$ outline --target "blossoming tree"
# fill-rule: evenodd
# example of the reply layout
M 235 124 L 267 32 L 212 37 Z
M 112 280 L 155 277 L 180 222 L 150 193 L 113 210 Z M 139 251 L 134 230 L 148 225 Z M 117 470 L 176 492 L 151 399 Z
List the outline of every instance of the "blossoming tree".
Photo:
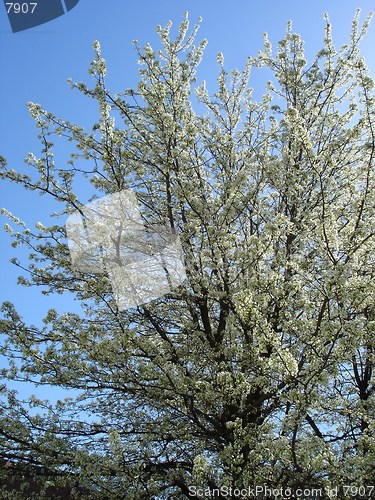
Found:
M 2 178 L 54 198 L 62 210 L 56 224 L 29 229 L 12 214 L 6 228 L 16 244 L 31 248 L 31 262 L 23 274 L 21 284 L 41 287 L 44 294 L 71 293 L 82 303 L 82 314 L 62 314 L 49 309 L 41 328 L 27 326 L 10 302 L 2 305 L 1 332 L 6 339 L 1 351 L 10 364 L 3 372 L 5 379 L 30 381 L 74 390 L 72 398 L 49 404 L 32 397 L 28 406 L 2 385 L 0 428 L 0 457 L 43 478 L 41 485 L 69 485 L 72 498 L 196 498 L 195 488 L 245 488 L 263 483 L 271 487 L 327 487 L 367 483 L 374 475 L 374 417 L 372 368 L 374 360 L 374 184 L 375 124 L 373 82 L 357 46 L 368 28 L 368 19 L 360 26 L 357 13 L 347 45 L 335 49 L 327 17 L 323 47 L 309 64 L 305 61 L 302 41 L 290 26 L 275 52 L 266 36 L 263 52 L 248 60 L 244 71 L 227 71 L 219 53 L 217 90 L 211 94 L 204 82 L 196 85 L 196 73 L 206 42 L 195 43 L 197 27 L 190 33 L 187 15 L 175 40 L 170 37 L 171 24 L 158 29 L 163 49 L 136 46 L 141 64 L 138 88 L 113 95 L 106 86 L 106 66 L 97 41 L 94 45 L 95 57 L 90 68 L 94 86 L 71 82 L 72 87 L 98 102 L 101 116 L 89 132 L 44 110 L 40 105 L 29 103 L 30 113 L 37 125 L 43 149 L 40 158 L 31 153 L 26 160 L 31 175 L 10 170 L 3 159 Z M 166 225 L 180 236 L 186 274 L 184 282 L 162 297 L 126 310 L 119 310 L 107 275 L 72 267 L 63 218 L 84 207 L 73 187 L 78 177 L 83 176 L 93 196 L 102 197 L 130 188 L 135 194 L 146 225 Z M 66 166 L 54 160 L 52 136 L 66 137 L 76 148 Z M 250 84 L 253 72 L 261 74 L 264 67 L 272 75 L 260 100 L 253 99 Z

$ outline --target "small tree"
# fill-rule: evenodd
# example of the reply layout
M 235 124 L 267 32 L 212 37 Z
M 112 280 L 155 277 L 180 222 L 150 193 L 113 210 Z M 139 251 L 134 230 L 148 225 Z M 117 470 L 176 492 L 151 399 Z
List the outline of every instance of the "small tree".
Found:
M 16 230 L 6 225 L 16 244 L 31 248 L 30 278 L 21 277 L 21 284 L 41 286 L 45 294 L 70 292 L 82 303 L 83 315 L 48 312 L 42 328 L 28 327 L 10 303 L 3 304 L 1 330 L 7 339 L 2 351 L 9 359 L 9 369 L 2 372 L 7 379 L 28 381 L 77 390 L 79 395 L 53 405 L 31 398 L 32 412 L 4 387 L 0 450 L 2 458 L 44 468 L 50 480 L 73 487 L 76 481 L 93 491 L 92 498 L 196 498 L 197 488 L 222 488 L 219 498 L 227 498 L 225 488 L 245 488 L 256 485 L 272 487 L 329 487 L 351 483 L 361 485 L 373 478 L 374 438 L 372 365 L 374 360 L 374 180 L 375 126 L 373 82 L 357 48 L 368 27 L 368 19 L 360 27 L 357 12 L 348 44 L 337 50 L 332 43 L 330 21 L 326 18 L 324 45 L 309 66 L 304 57 L 303 42 L 290 25 L 275 54 L 266 36 L 264 50 L 255 58 L 249 58 L 244 71 L 225 71 L 223 55 L 218 54 L 219 73 L 216 92 L 211 96 L 204 83 L 192 90 L 206 41 L 194 45 L 197 26 L 189 36 L 187 15 L 174 41 L 170 36 L 171 23 L 158 29 L 163 49 L 157 53 L 150 46 L 136 47 L 141 65 L 138 88 L 113 95 L 105 85 L 106 66 L 98 42 L 94 42 L 95 58 L 89 70 L 96 85 L 70 84 L 99 104 L 100 117 L 90 133 L 29 102 L 30 115 L 35 119 L 43 147 L 41 158 L 30 154 L 26 160 L 32 177 L 3 167 L 2 177 L 60 201 L 64 217 L 83 207 L 72 186 L 82 173 L 95 196 L 105 196 L 128 188 L 135 192 L 145 223 L 169 226 L 180 235 L 187 277 L 183 284 L 161 298 L 125 311 L 119 311 L 107 276 L 72 268 L 64 224 Z M 65 167 L 54 161 L 52 135 L 65 136 L 78 147 Z M 254 100 L 248 84 L 250 73 L 264 67 L 273 74 L 260 101 Z

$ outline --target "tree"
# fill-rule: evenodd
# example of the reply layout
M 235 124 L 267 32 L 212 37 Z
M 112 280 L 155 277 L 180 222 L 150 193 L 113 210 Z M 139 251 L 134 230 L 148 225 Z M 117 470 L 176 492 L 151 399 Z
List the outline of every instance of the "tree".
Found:
M 348 43 L 337 50 L 332 43 L 330 22 L 327 17 L 323 47 L 309 65 L 304 58 L 303 42 L 290 25 L 275 54 L 266 35 L 263 52 L 248 60 L 244 71 L 226 71 L 222 54 L 217 57 L 219 68 L 216 93 L 210 94 L 205 83 L 195 87 L 196 73 L 206 42 L 194 43 L 198 26 L 190 33 L 187 15 L 175 40 L 170 37 L 171 22 L 158 30 L 163 49 L 156 53 L 150 45 L 136 47 L 141 62 L 138 88 L 114 95 L 106 88 L 106 67 L 98 42 L 94 42 L 95 58 L 89 70 L 95 82 L 92 88 L 83 83 L 70 85 L 98 103 L 100 118 L 89 132 L 29 102 L 29 110 L 37 125 L 43 149 L 39 159 L 31 153 L 26 161 L 32 174 L 28 175 L 7 169 L 4 159 L 2 177 L 55 199 L 62 207 L 56 224 L 28 229 L 10 214 L 14 244 L 30 247 L 32 264 L 23 268 L 22 284 L 42 287 L 44 294 L 71 293 L 82 303 L 83 314 L 62 314 L 49 309 L 41 328 L 27 326 L 10 302 L 2 305 L 1 331 L 7 339 L 2 351 L 9 360 L 9 370 L 3 370 L 4 377 L 73 389 L 78 396 L 51 404 L 32 398 L 30 410 L 3 386 L 0 451 L 2 459 L 45 469 L 56 483 L 92 489 L 94 498 L 197 498 L 199 488 L 220 489 L 215 498 L 228 498 L 225 488 L 272 487 L 327 488 L 346 484 L 365 485 L 373 478 L 374 450 L 374 400 L 372 370 L 374 359 L 374 125 L 374 85 L 358 47 L 369 26 L 369 18 L 360 26 L 357 11 Z M 163 225 L 175 230 L 181 239 L 187 279 L 163 297 L 124 311 L 118 308 L 107 275 L 72 268 L 63 218 L 84 208 L 73 188 L 79 175 L 85 178 L 93 196 L 101 197 L 128 189 L 135 191 L 142 215 L 148 226 Z M 55 163 L 51 136 L 62 136 L 77 146 L 66 166 Z M 260 72 L 265 67 L 272 77 L 261 100 L 255 100 L 249 87 L 250 72 Z

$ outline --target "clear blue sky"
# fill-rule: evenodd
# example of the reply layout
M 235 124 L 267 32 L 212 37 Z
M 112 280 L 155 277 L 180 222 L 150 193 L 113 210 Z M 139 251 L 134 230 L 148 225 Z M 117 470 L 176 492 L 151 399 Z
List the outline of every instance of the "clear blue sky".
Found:
M 137 84 L 137 58 L 131 41 L 136 38 L 142 45 L 148 42 L 157 46 L 156 24 L 164 25 L 170 18 L 176 27 L 182 19 L 184 11 L 189 11 L 192 24 L 202 15 L 203 21 L 198 38 L 207 38 L 209 42 L 198 78 L 214 83 L 217 74 L 216 55 L 218 51 L 224 52 L 226 68 L 243 67 L 247 56 L 256 54 L 262 47 L 262 36 L 266 30 L 275 46 L 284 33 L 287 21 L 291 19 L 295 30 L 305 39 L 307 56 L 312 56 L 321 46 L 323 35 L 323 12 L 328 11 L 332 22 L 334 38 L 338 46 L 346 41 L 356 8 L 361 7 L 363 17 L 374 8 L 374 2 L 367 0 L 349 1 L 329 0 L 227 0 L 145 0 L 137 2 L 126 0 L 80 0 L 79 4 L 66 14 L 48 23 L 26 31 L 12 34 L 3 1 L 0 5 L 0 58 L 1 70 L 0 93 L 0 154 L 6 157 L 11 168 L 23 169 L 23 160 L 31 150 L 38 155 L 39 149 L 34 123 L 28 115 L 25 104 L 29 101 L 37 102 L 55 114 L 84 126 L 89 126 L 96 117 L 88 99 L 71 90 L 66 81 L 70 76 L 76 81 L 89 81 L 87 69 L 93 56 L 91 45 L 96 38 L 100 41 L 103 54 L 108 64 L 108 85 L 115 92 Z M 49 307 L 69 310 L 72 302 L 52 297 L 41 297 L 39 289 L 26 289 L 16 285 L 18 270 L 8 262 L 11 256 L 23 254 L 11 248 L 9 238 L 2 229 L 5 218 L 0 219 L 0 268 L 1 272 L 0 301 L 11 300 L 26 320 L 38 323 Z M 48 223 L 48 214 L 57 207 L 35 193 L 25 193 L 20 187 L 0 183 L 0 207 L 5 207 L 31 226 L 39 220 Z M 362 46 L 363 55 L 375 75 L 375 22 Z

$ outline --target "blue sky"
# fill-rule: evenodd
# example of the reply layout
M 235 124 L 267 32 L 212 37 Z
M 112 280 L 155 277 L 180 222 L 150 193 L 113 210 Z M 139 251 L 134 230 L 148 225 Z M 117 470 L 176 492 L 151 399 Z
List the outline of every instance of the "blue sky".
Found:
M 248 55 L 255 55 L 262 46 L 263 33 L 267 31 L 274 46 L 284 33 L 287 21 L 292 19 L 294 28 L 305 40 L 307 57 L 311 57 L 321 46 L 324 26 L 323 13 L 328 12 L 333 25 L 334 38 L 337 46 L 346 41 L 356 8 L 361 7 L 363 17 L 374 8 L 374 2 L 367 0 L 349 1 L 327 0 L 234 0 L 230 1 L 212 0 L 145 0 L 138 2 L 123 0 L 80 0 L 79 4 L 68 13 L 48 23 L 26 31 L 12 33 L 2 1 L 0 5 L 0 60 L 2 77 L 0 83 L 0 154 L 6 158 L 10 167 L 24 171 L 23 160 L 31 150 L 38 156 L 39 147 L 35 125 L 26 110 L 26 102 L 31 101 L 38 103 L 55 114 L 83 126 L 89 126 L 96 118 L 95 110 L 89 100 L 70 88 L 66 81 L 70 77 L 75 81 L 90 81 L 87 69 L 93 56 L 91 45 L 94 40 L 99 40 L 108 66 L 108 86 L 115 92 L 135 85 L 137 81 L 137 57 L 131 41 L 136 38 L 142 46 L 147 42 L 157 47 L 156 24 L 164 25 L 170 18 L 176 27 L 182 19 L 184 12 L 188 11 L 192 24 L 201 16 L 203 21 L 198 38 L 207 38 L 209 42 L 198 79 L 214 83 L 217 75 L 216 54 L 223 51 L 226 69 L 242 68 Z M 1 272 L 0 301 L 9 300 L 15 303 L 21 315 L 28 321 L 38 323 L 49 307 L 69 310 L 73 303 L 65 299 L 41 296 L 39 290 L 16 286 L 18 270 L 8 262 L 11 257 L 23 253 L 10 247 L 10 240 L 1 227 L 7 221 L 2 217 L 0 221 L 0 268 Z M 5 207 L 32 227 L 36 221 L 48 222 L 48 216 L 56 207 L 44 197 L 40 197 L 35 193 L 26 193 L 18 186 L 2 183 L 0 187 L 0 207 Z M 362 45 L 362 52 L 374 75 L 375 63 L 375 24 Z

